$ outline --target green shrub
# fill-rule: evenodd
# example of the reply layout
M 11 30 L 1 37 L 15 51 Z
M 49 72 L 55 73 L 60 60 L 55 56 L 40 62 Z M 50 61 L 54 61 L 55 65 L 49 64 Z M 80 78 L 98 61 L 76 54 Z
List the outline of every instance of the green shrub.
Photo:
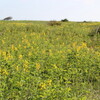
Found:
M 95 26 L 91 29 L 91 33 L 90 31 L 89 36 L 91 36 L 100 35 L 100 26 Z
M 49 20 L 48 25 L 53 26 L 57 25 L 58 26 L 62 25 L 61 24 L 61 22 L 57 21 L 50 21 Z
M 68 19 L 63 19 L 60 21 L 64 22 L 68 22 Z

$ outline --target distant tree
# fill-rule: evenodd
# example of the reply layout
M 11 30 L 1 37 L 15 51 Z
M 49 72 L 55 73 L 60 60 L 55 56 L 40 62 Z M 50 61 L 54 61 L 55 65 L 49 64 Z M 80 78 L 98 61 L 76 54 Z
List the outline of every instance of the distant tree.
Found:
M 85 22 L 87 21 L 82 21 Z
M 87 21 L 83 21 L 83 23 L 87 23 Z
M 68 19 L 63 19 L 60 21 L 64 22 L 68 22 Z
M 4 18 L 3 20 L 11 20 L 13 18 L 9 16 L 9 17 Z

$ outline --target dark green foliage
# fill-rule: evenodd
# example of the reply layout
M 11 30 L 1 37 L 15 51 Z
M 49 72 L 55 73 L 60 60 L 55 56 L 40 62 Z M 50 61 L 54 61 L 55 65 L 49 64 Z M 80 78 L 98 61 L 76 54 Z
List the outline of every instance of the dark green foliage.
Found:
M 56 26 L 54 25 L 60 26 L 61 24 L 61 22 L 57 21 L 49 21 L 48 24 L 50 26 Z
M 9 17 L 4 18 L 3 20 L 11 20 L 13 18 L 9 16 Z
M 87 21 L 83 21 L 83 23 L 87 23 Z
M 94 26 L 89 34 L 89 36 L 91 36 L 100 35 L 100 26 Z
M 68 22 L 68 19 L 63 19 L 60 21 L 64 22 Z

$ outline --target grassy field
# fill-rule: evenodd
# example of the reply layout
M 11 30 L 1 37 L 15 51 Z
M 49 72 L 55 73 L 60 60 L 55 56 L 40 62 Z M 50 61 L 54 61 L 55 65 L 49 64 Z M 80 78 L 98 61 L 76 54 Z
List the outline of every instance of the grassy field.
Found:
M 96 25 L 100 25 L 100 23 L 98 22 L 83 23 L 79 22 L 64 22 L 60 24 L 62 25 L 56 26 L 49 26 L 47 23 L 49 22 L 29 21 L 0 21 L 0 96 L 1 100 L 100 100 L 100 34 L 98 37 L 97 35 L 93 36 L 89 36 L 89 34 L 94 26 Z

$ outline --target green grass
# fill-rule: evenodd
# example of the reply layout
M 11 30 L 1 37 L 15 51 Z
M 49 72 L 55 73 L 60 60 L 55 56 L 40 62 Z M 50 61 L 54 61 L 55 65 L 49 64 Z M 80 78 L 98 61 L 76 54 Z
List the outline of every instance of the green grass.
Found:
M 91 23 L 86 23 L 68 22 L 62 23 L 61 26 L 49 26 L 46 21 L 42 22 L 43 21 L 0 21 L 0 96 L 1 100 L 100 100 L 100 64 L 100 36 L 96 37 L 98 36 L 91 37 L 88 35 L 91 31 L 92 27 L 95 25 L 100 25 L 100 23 L 99 22 Z

